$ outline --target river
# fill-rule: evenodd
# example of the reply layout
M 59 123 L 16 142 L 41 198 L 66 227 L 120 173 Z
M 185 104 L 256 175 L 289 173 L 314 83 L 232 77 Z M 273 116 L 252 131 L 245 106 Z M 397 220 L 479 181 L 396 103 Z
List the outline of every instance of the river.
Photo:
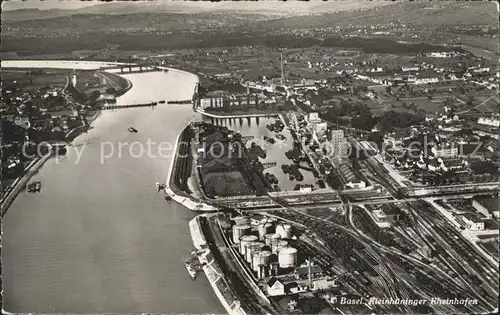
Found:
M 21 192 L 3 218 L 3 294 L 6 311 L 20 313 L 129 313 L 150 312 L 173 313 L 226 313 L 204 277 L 191 282 L 183 263 L 193 245 L 189 233 L 188 223 L 195 215 L 178 204 L 166 202 L 155 190 L 155 181 L 164 182 L 167 174 L 172 152 L 158 151 L 158 143 L 164 142 L 164 147 L 172 146 L 178 134 L 193 117 L 191 105 L 165 105 L 154 108 L 136 108 L 103 112 L 93 123 L 93 129 L 77 138 L 64 157 L 50 159 L 33 179 L 42 181 L 42 191 L 37 194 Z M 190 99 L 197 77 L 182 72 L 171 71 L 130 74 L 125 75 L 135 86 L 118 100 L 118 104 L 144 103 L 149 101 Z M 141 145 L 146 151 L 148 142 L 152 150 L 139 156 Z M 126 130 L 133 125 L 140 133 L 133 134 Z M 137 142 L 132 151 L 125 143 Z M 121 142 L 122 146 L 121 155 L 118 149 Z M 111 146 L 115 152 L 111 157 Z

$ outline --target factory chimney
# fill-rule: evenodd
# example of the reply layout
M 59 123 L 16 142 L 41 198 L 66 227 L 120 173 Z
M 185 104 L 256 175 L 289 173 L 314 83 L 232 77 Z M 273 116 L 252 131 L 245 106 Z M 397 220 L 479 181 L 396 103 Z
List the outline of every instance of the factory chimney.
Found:
M 312 288 L 312 283 L 311 266 L 311 259 L 309 256 L 308 261 L 308 280 L 309 290 L 313 289 Z
M 281 84 L 285 83 L 284 82 L 284 77 L 283 62 L 283 52 L 281 52 Z

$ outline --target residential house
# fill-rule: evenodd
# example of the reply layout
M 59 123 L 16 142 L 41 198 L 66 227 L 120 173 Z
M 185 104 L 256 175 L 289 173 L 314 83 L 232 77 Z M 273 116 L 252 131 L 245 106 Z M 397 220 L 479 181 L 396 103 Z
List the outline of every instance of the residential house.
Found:
M 388 134 L 384 136 L 384 142 L 391 144 L 392 147 L 400 147 L 402 146 L 404 141 L 410 139 L 411 139 L 413 134 L 412 129 L 408 128 L 406 129 L 398 130 L 398 131 Z
M 439 82 L 439 74 L 433 71 L 427 70 L 429 71 L 422 71 L 417 74 L 416 77 L 415 83 L 418 84 L 435 83 Z
M 441 163 L 438 159 L 434 158 L 429 158 L 426 164 L 429 171 L 436 171 L 441 170 L 442 163 L 441 165 Z
M 279 280 L 275 277 L 271 277 L 266 283 L 266 289 L 267 293 L 271 296 L 276 296 L 285 295 L 285 287 L 284 283 Z
M 317 112 L 313 112 L 309 113 L 308 119 L 309 123 L 317 123 L 321 122 L 321 118 L 320 120 L 319 116 Z
M 317 137 L 319 138 L 325 135 L 326 135 L 327 129 L 327 122 L 319 122 L 314 124 L 313 129 Z
M 61 109 L 52 111 L 47 111 L 46 113 L 50 115 L 53 118 L 65 116 L 71 117 L 73 116 L 77 116 L 77 111 L 70 108 L 63 108 L 65 109 Z
M 401 66 L 401 71 L 404 72 L 408 72 L 415 71 L 415 72 L 420 70 L 420 67 L 418 66 L 406 66 L 408 67 L 403 66 L 402 68 Z
M 489 117 L 482 117 L 478 118 L 478 124 L 485 125 L 498 128 L 499 126 L 500 128 L 500 120 L 498 116 L 493 116 Z
M 432 147 L 431 151 L 435 157 L 454 157 L 458 155 L 458 147 L 453 144 L 448 143 L 441 145 L 433 147 Z
M 441 166 L 444 171 L 456 170 L 464 168 L 467 165 L 467 161 L 464 160 L 460 158 L 446 158 L 444 159 L 440 159 L 441 161 Z

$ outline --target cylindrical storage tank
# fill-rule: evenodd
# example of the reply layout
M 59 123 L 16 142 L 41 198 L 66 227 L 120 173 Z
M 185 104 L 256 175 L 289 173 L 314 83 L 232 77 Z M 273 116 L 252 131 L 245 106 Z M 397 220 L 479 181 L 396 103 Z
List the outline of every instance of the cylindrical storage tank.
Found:
M 281 224 L 280 224 L 276 225 L 276 227 L 275 232 L 281 236 L 282 236 L 282 235 L 284 232 L 283 225 Z
M 240 240 L 241 237 L 249 233 L 251 229 L 252 228 L 248 225 L 234 225 L 232 230 L 233 232 L 233 241 L 235 244 L 239 244 Z
M 245 256 L 246 261 L 251 265 L 252 263 L 252 256 L 255 251 L 260 251 L 265 245 L 262 243 L 258 242 L 254 242 L 246 247 Z
M 285 247 L 287 248 L 282 248 L 279 252 L 278 257 L 279 267 L 282 268 L 286 268 L 295 267 L 297 264 L 297 249 L 290 247 Z
M 288 247 L 288 241 L 282 240 L 280 239 L 273 244 L 272 251 L 274 254 L 278 254 L 281 249 Z
M 250 219 L 248 217 L 244 216 L 238 216 L 234 218 L 233 219 L 236 225 L 248 225 L 250 221 Z
M 266 245 L 271 247 L 272 248 L 275 243 L 280 239 L 280 235 L 275 233 L 271 233 L 273 234 L 266 234 L 265 237 L 265 241 Z
M 240 254 L 244 256 L 246 252 L 246 248 L 252 244 L 253 243 L 258 241 L 258 237 L 254 235 L 245 235 L 240 238 Z
M 292 235 L 291 230 L 291 225 L 287 224 L 281 224 L 276 227 L 276 233 L 280 235 L 282 239 L 290 239 Z
M 259 272 L 258 270 L 257 275 L 258 279 L 263 279 L 263 278 L 268 276 L 269 272 L 268 273 L 269 268 L 267 266 L 261 265 L 259 267 Z
M 261 222 L 258 227 L 258 231 L 259 237 L 260 240 L 264 240 L 265 235 L 270 233 L 270 232 L 272 228 L 272 224 L 268 222 L 269 223 L 263 223 Z
M 253 252 L 252 259 L 252 268 L 255 272 L 259 272 L 261 264 L 263 266 L 267 266 L 270 264 L 271 252 L 269 251 L 259 251 L 261 250 Z
M 279 273 L 279 263 L 277 262 L 273 262 L 272 264 L 271 262 L 270 271 L 270 276 L 277 276 Z
M 268 217 L 267 219 L 266 217 L 267 222 L 269 222 L 273 224 L 275 224 L 277 221 L 278 220 L 272 217 Z
M 284 234 L 282 238 L 290 239 L 292 236 L 292 228 L 290 224 L 285 224 L 283 225 L 284 233 Z

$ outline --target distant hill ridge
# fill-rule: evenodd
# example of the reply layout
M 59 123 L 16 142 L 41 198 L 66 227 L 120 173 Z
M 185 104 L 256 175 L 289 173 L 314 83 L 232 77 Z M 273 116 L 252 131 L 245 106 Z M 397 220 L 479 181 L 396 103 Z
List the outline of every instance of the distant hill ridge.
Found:
M 327 13 L 320 16 L 303 16 L 278 19 L 263 24 L 262 27 L 271 28 L 291 28 L 324 27 L 330 25 L 368 25 L 398 23 L 416 25 L 494 25 L 498 26 L 498 6 L 493 2 L 405 2 L 403 3 L 395 3 L 390 5 L 364 10 L 347 11 L 334 13 Z
M 352 1 L 334 2 L 307 2 L 296 3 L 292 6 L 279 2 L 263 3 L 258 7 L 259 2 L 233 3 L 223 2 L 199 6 L 196 2 L 192 3 L 157 2 L 147 3 L 104 3 L 78 9 L 68 10 L 52 9 L 48 10 L 26 9 L 3 11 L 2 18 L 4 22 L 50 19 L 75 15 L 94 15 L 98 14 L 113 15 L 160 13 L 171 13 L 200 14 L 204 13 L 249 14 L 273 17 L 269 21 L 258 26 L 265 28 L 294 28 L 325 27 L 333 25 L 344 25 L 353 24 L 362 25 L 385 24 L 393 22 L 415 25 L 469 25 L 473 24 L 498 25 L 498 5 L 494 2 L 422 2 Z

